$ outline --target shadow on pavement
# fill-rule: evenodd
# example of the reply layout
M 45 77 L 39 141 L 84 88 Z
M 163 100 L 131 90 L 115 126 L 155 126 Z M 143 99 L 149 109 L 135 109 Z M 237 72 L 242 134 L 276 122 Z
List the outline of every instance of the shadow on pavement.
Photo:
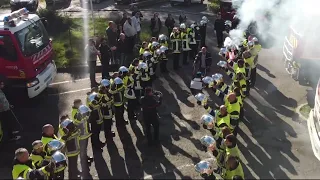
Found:
M 272 78 L 276 78 L 276 76 L 272 74 L 269 70 L 259 64 L 257 65 L 257 69 L 259 69 L 261 71 L 265 72 L 268 76 Z
M 112 178 L 119 179 L 128 179 L 129 177 L 126 170 L 125 160 L 121 157 L 118 151 L 118 149 L 116 145 L 113 141 L 111 141 L 107 143 L 107 147 L 109 154 L 111 167 L 113 176 Z
M 14 94 L 8 94 L 7 92 L 7 97 L 10 103 L 16 107 L 12 110 L 23 127 L 21 133 L 22 139 L 16 142 L 4 142 L 0 144 L 1 154 L 1 159 L 0 166 L 1 172 L 0 179 L 11 179 L 11 166 L 14 156 L 14 152 L 17 148 L 24 147 L 28 149 L 30 153 L 32 149 L 31 145 L 33 141 L 41 139 L 42 134 L 41 133 L 42 126 L 48 123 L 53 125 L 54 127 L 58 127 L 58 122 L 59 118 L 60 110 L 66 108 L 66 103 L 65 105 L 61 99 L 59 103 L 59 96 L 52 96 L 48 97 L 38 96 L 33 99 L 26 99 L 21 93 L 15 92 L 11 92 Z M 19 128 L 18 124 L 15 122 L 15 127 Z M 56 132 L 59 129 L 55 129 Z
M 93 150 L 93 154 L 95 166 L 96 172 L 97 170 L 97 175 L 99 179 L 105 179 L 112 178 L 112 175 L 110 173 L 107 163 L 106 163 L 102 153 L 103 153 L 103 151 L 99 151 Z
M 247 99 L 256 107 L 252 106 L 246 102 L 244 106 L 245 116 L 243 122 L 250 131 L 252 135 L 252 139 L 240 129 L 239 135 L 244 139 L 244 144 L 239 143 L 239 148 L 248 162 L 247 166 L 251 168 L 259 178 L 264 179 L 274 178 L 279 179 L 285 179 L 289 178 L 282 169 L 283 168 L 290 172 L 292 174 L 298 174 L 290 161 L 300 162 L 299 160 L 292 152 L 292 144 L 287 138 L 288 135 L 296 139 L 297 135 L 293 127 L 280 118 L 277 114 L 278 113 L 284 116 L 291 118 L 295 116 L 295 112 L 285 107 L 285 106 L 295 108 L 296 104 L 295 100 L 286 97 L 276 89 L 268 90 L 271 83 L 258 75 L 256 88 L 258 93 L 270 104 L 270 106 L 264 105 L 262 99 L 254 99 L 260 96 L 259 95 L 251 96 Z M 250 175 L 246 178 L 253 178 L 249 171 L 244 173 Z M 266 169 L 266 167 L 274 167 L 271 169 Z M 286 157 L 287 155 L 291 160 Z M 255 92 L 250 93 L 254 94 Z
M 137 179 L 143 177 L 144 174 L 140 160 L 134 145 L 132 141 L 132 137 L 131 136 L 128 132 L 126 128 L 127 127 L 118 127 L 117 130 L 118 130 L 118 134 L 123 145 L 124 152 L 125 158 L 125 162 L 127 167 L 128 173 L 128 178 L 133 179 Z

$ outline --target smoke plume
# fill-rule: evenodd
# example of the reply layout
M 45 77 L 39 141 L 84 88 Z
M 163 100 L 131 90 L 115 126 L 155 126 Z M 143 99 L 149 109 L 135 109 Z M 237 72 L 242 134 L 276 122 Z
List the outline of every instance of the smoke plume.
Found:
M 320 39 L 317 31 L 319 30 L 320 26 L 320 12 L 319 10 L 320 0 L 233 0 L 233 5 L 237 10 L 237 16 L 240 20 L 240 23 L 237 29 L 230 31 L 229 35 L 231 39 L 241 39 L 244 31 L 248 29 L 248 28 L 252 22 L 256 22 L 258 29 L 259 38 L 263 41 L 267 41 L 271 39 L 274 41 L 273 44 L 283 43 L 284 37 L 289 35 L 290 26 L 291 28 L 292 26 L 295 31 L 303 36 L 303 39 L 308 39 L 308 43 L 318 46 Z

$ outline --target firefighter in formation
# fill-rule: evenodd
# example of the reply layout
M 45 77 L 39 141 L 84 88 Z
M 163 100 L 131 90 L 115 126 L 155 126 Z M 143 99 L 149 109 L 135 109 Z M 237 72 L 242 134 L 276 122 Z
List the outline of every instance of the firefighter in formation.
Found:
M 209 161 L 202 161 L 195 165 L 195 170 L 201 174 L 204 179 L 217 179 L 215 174 L 219 174 L 224 179 L 244 179 L 244 175 L 239 156 L 239 150 L 237 146 L 237 135 L 239 123 L 243 120 L 244 115 L 243 110 L 243 102 L 246 97 L 250 95 L 250 87 L 254 87 L 255 82 L 256 70 L 255 71 L 258 61 L 258 54 L 261 49 L 261 46 L 257 38 L 249 36 L 241 45 L 231 45 L 228 47 L 221 48 L 220 55 L 225 59 L 217 64 L 231 79 L 232 83 L 229 85 L 224 82 L 222 74 L 217 73 L 211 76 L 203 77 L 202 81 L 204 86 L 214 91 L 214 94 L 222 99 L 224 103 L 218 107 L 212 107 L 207 103 L 208 98 L 202 93 L 195 95 L 198 104 L 203 106 L 206 109 L 207 113 L 200 118 L 204 128 L 211 132 L 211 135 L 203 136 L 200 140 L 205 150 L 213 154 L 217 160 L 217 168 L 213 169 Z

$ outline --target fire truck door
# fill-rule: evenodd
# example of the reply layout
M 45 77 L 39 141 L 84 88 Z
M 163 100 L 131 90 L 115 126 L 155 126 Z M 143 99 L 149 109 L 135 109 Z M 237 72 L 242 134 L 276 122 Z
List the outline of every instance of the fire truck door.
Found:
M 25 75 L 20 73 L 19 69 L 21 68 L 21 62 L 19 62 L 18 56 L 17 52 L 16 47 L 13 42 L 10 35 L 1 35 L 0 33 L 0 73 L 8 78 L 17 79 L 25 78 Z

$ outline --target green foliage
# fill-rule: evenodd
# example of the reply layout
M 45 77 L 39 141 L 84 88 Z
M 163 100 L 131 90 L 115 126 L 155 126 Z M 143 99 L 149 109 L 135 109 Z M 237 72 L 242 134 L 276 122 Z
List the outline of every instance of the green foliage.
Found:
M 47 21 L 47 30 L 50 36 L 53 40 L 54 58 L 56 62 L 57 67 L 65 67 L 83 64 L 85 61 L 83 51 L 84 53 L 84 43 L 83 22 L 83 18 L 71 18 L 67 16 L 63 16 L 53 11 L 42 9 L 37 13 L 41 17 L 45 17 Z M 90 17 L 89 22 L 89 37 L 105 37 L 106 30 L 108 22 L 108 19 L 104 18 L 95 18 L 94 23 L 92 21 Z M 142 23 L 141 41 L 147 41 L 151 38 L 150 31 L 149 23 L 143 21 Z M 95 35 L 93 30 L 95 27 Z M 165 28 L 162 29 L 165 31 Z
M 216 2 L 210 2 L 209 6 L 210 10 L 214 13 L 218 13 L 220 8 L 220 5 L 218 1 L 218 3 Z
M 0 0 L 0 7 L 6 7 L 10 5 L 9 2 L 10 4 L 10 0 Z

